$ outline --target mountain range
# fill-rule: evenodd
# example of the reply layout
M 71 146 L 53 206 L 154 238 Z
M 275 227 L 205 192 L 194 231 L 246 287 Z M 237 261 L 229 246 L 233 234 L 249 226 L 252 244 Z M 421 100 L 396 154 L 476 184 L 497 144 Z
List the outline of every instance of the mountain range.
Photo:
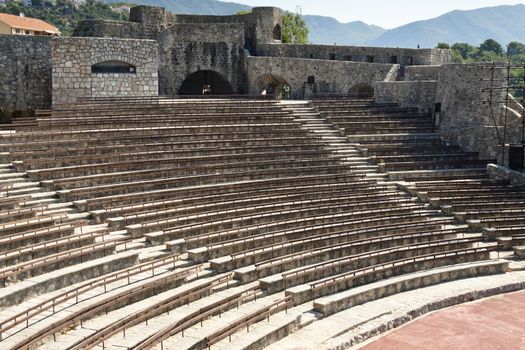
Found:
M 249 6 L 236 3 L 213 0 L 129 0 L 130 3 L 145 5 L 165 7 L 169 11 L 174 13 L 183 14 L 217 15 L 229 15 L 234 14 L 240 11 L 248 11 L 252 8 Z M 103 0 L 103 2 L 110 3 L 115 3 L 122 2 L 122 0 Z
M 506 44 L 511 41 L 525 42 L 525 26 L 522 21 L 525 16 L 525 4 L 513 5 L 505 5 L 464 11 L 456 10 L 432 19 L 414 22 L 392 29 L 386 29 L 359 21 L 342 23 L 331 17 L 305 15 L 304 18 L 310 31 L 309 38 L 312 43 L 317 44 L 357 45 L 368 46 L 416 48 L 419 44 L 421 48 L 434 47 L 440 42 L 445 42 L 451 44 L 458 42 L 465 42 L 476 46 L 488 38 L 494 39 L 502 44 Z M 242 4 L 212 0 L 134 0 L 134 2 L 146 5 L 161 6 L 172 12 L 184 14 L 227 15 L 251 9 L 250 7 Z M 121 0 L 104 0 L 108 3 Z

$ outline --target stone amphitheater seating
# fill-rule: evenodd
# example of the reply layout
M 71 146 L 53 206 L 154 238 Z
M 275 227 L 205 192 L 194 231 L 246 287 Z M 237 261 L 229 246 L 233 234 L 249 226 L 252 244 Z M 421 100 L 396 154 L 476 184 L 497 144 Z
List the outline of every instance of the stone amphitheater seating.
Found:
M 224 99 L 113 98 L 84 100 L 37 114 L 34 120 L 0 134 L 0 159 L 7 165 L 0 167 L 0 206 L 0 279 L 6 282 L 0 290 L 0 347 L 5 349 L 54 348 L 82 349 L 96 347 L 141 349 L 167 347 L 200 349 L 227 348 L 235 335 L 265 325 L 265 335 L 256 335 L 242 347 L 278 340 L 299 315 L 316 311 L 329 315 L 358 303 L 387 295 L 378 285 L 391 285 L 389 291 L 402 291 L 405 285 L 422 286 L 442 275 L 444 281 L 505 272 L 509 263 L 491 260 L 491 251 L 524 244 L 525 199 L 518 189 L 488 179 L 483 167 L 488 161 L 440 142 L 428 115 L 391 104 L 376 105 L 370 98 L 317 100 L 312 104 L 289 105 L 270 99 L 228 98 Z M 405 181 L 389 182 L 382 172 Z
M 468 223 L 473 230 L 485 232 L 486 238 L 492 240 L 497 237 L 508 246 L 509 240 L 504 238 L 510 228 L 518 229 L 524 223 L 523 206 L 524 195 L 522 191 L 505 182 L 489 180 L 484 165 L 492 160 L 480 160 L 476 153 L 460 151 L 458 147 L 447 145 L 440 141 L 438 134 L 429 132 L 428 125 L 432 126 L 432 119 L 430 115 L 420 114 L 410 109 L 390 109 L 395 113 L 387 113 L 376 105 L 362 101 L 338 101 L 320 100 L 313 103 L 324 117 L 336 127 L 343 128 L 350 141 L 355 139 L 354 134 L 371 133 L 357 139 L 358 147 L 378 165 L 380 170 L 388 174 L 391 180 L 400 181 L 399 187 L 404 190 L 456 217 L 460 222 Z M 368 116 L 378 123 L 370 124 L 359 124 L 364 116 Z M 400 135 L 397 127 L 408 126 Z M 406 120 L 417 121 L 417 124 L 406 124 Z

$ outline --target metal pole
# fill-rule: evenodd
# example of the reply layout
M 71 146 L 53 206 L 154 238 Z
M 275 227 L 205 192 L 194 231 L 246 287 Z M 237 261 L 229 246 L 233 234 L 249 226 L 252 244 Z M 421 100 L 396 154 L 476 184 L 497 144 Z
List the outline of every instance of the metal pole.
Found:
M 523 150 L 525 147 L 525 65 L 523 66 L 522 77 L 522 82 L 523 84 L 521 88 L 522 88 L 522 121 L 521 140 L 521 145 Z M 520 170 L 523 171 L 523 168 Z
M 510 89 L 509 91 L 510 81 L 510 71 L 511 65 L 510 60 L 507 67 L 507 74 L 506 81 L 507 85 L 505 91 L 506 91 L 505 102 L 505 112 L 504 116 L 503 135 L 502 156 L 502 160 L 503 164 L 501 165 L 505 165 L 505 149 L 507 130 L 508 109 L 509 107 L 509 97 Z

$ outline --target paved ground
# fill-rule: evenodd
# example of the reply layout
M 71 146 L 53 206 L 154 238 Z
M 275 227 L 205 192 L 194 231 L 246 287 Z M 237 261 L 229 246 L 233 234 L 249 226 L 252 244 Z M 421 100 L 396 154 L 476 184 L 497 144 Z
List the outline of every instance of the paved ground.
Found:
M 492 350 L 525 350 L 525 292 L 518 292 L 493 297 L 435 312 L 414 321 L 362 348 L 366 350 L 405 350 L 416 349 L 420 350 L 461 349 Z

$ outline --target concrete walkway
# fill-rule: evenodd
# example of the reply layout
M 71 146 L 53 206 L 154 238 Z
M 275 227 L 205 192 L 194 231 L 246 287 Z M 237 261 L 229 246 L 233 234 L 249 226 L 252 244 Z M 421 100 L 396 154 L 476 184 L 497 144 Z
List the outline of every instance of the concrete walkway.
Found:
M 364 350 L 378 350 L 382 349 L 397 350 L 406 350 L 477 349 L 482 350 L 487 349 L 516 350 L 525 349 L 525 291 L 501 295 L 435 312 L 411 323 L 362 348 Z
M 376 336 L 410 321 L 427 313 L 450 306 L 502 293 L 514 291 L 525 288 L 525 271 L 516 271 L 504 274 L 459 280 L 397 294 L 356 306 L 328 317 L 319 319 L 313 322 L 266 348 L 272 350 L 293 350 L 348 349 Z M 514 307 L 523 313 L 523 298 L 520 303 Z M 372 349 L 395 349 L 385 345 Z M 458 348 L 449 345 L 449 349 Z

